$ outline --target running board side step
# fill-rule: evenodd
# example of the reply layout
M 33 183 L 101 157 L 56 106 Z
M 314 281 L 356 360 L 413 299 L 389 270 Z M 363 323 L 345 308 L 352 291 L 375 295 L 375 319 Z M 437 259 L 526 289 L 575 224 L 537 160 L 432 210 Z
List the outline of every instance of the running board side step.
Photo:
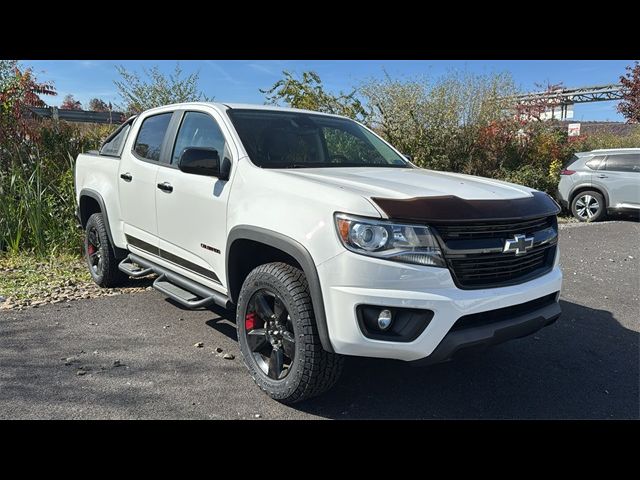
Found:
M 129 276 L 134 278 L 138 278 L 143 277 L 150 274 L 154 272 L 152 268 L 144 268 L 132 262 L 129 257 L 123 259 L 118 266 L 119 270 L 125 273 Z
M 160 275 L 153 283 L 154 288 L 183 306 L 187 308 L 193 309 L 205 307 L 215 304 L 227 309 L 232 308 L 232 303 L 228 297 L 223 294 L 176 273 L 172 272 L 167 269 L 148 260 L 142 258 L 134 254 L 129 254 L 126 260 L 137 264 L 150 271 Z
M 194 309 L 208 306 L 216 302 L 213 296 L 201 298 L 189 291 L 169 281 L 164 273 L 154 281 L 153 286 L 158 291 L 171 298 L 175 301 L 188 308 Z

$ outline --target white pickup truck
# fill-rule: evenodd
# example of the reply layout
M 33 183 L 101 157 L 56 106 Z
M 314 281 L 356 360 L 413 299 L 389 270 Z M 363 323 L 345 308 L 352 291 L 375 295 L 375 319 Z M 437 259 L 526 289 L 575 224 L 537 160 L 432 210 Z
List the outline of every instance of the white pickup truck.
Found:
M 558 300 L 562 279 L 557 242 L 557 203 L 545 193 L 497 180 L 420 169 L 372 131 L 351 119 L 309 111 L 261 106 L 209 103 L 184 103 L 151 109 L 125 123 L 105 141 L 99 152 L 81 154 L 76 161 L 75 180 L 79 220 L 86 233 L 86 258 L 92 277 L 99 286 L 112 287 L 130 278 L 157 273 L 154 288 L 188 308 L 202 308 L 215 304 L 235 310 L 239 343 L 245 364 L 258 385 L 273 398 L 289 404 L 325 392 L 339 377 L 345 355 L 388 358 L 423 364 L 445 361 L 460 353 L 530 334 L 555 321 L 560 314 Z

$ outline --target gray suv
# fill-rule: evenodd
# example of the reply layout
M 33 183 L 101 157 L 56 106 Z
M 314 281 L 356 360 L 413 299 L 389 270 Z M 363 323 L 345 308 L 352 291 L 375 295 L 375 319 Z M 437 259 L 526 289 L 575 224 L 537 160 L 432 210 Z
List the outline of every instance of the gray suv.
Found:
M 575 154 L 571 162 L 561 173 L 558 191 L 558 198 L 564 207 L 572 212 L 573 216 L 580 221 L 589 222 L 597 221 L 605 218 L 608 212 L 622 211 L 636 214 L 640 213 L 640 148 L 597 150 Z

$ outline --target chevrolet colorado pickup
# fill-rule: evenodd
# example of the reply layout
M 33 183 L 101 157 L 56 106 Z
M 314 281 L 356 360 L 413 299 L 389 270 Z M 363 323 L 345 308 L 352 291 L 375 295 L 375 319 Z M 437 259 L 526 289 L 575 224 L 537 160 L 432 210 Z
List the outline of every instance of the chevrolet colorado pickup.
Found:
M 445 361 L 460 353 L 527 335 L 555 321 L 560 314 L 558 300 L 562 279 L 557 242 L 557 203 L 547 194 L 522 186 L 484 178 L 421 169 L 369 129 L 351 119 L 309 111 L 262 106 L 210 103 L 183 103 L 154 108 L 128 120 L 106 140 L 99 151 L 79 155 L 74 169 L 79 222 L 85 230 L 85 258 L 95 283 L 108 288 L 134 277 L 157 274 L 153 287 L 187 308 L 203 308 L 215 304 L 236 311 L 237 336 L 245 365 L 259 387 L 276 400 L 292 404 L 328 390 L 339 377 L 345 355 L 390 358 L 422 365 Z

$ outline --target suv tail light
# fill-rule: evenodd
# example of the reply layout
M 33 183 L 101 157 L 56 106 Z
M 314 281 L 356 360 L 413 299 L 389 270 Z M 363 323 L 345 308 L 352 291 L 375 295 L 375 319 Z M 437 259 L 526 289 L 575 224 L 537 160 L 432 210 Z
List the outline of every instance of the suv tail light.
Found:
M 575 173 L 576 173 L 576 171 L 568 169 L 564 169 L 560 171 L 560 175 L 571 175 Z

